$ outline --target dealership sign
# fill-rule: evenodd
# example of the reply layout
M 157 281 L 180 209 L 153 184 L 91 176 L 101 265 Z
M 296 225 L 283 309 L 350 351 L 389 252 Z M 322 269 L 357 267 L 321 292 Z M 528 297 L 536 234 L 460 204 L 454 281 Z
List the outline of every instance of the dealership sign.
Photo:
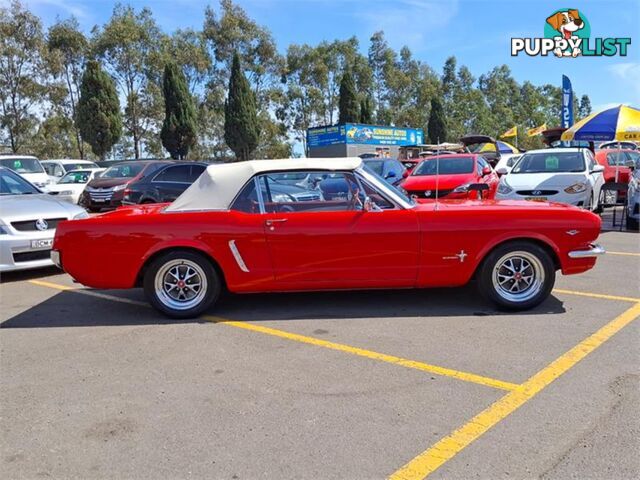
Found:
M 576 9 L 559 9 L 545 19 L 544 37 L 511 38 L 511 56 L 517 56 L 522 52 L 530 56 L 544 56 L 553 55 L 559 58 L 575 58 L 579 56 L 593 57 L 602 56 L 627 56 L 631 38 L 627 37 L 617 38 L 603 38 L 599 37 L 591 38 L 591 26 L 585 15 Z
M 424 137 L 423 130 L 419 129 L 377 126 L 346 123 L 348 124 L 307 129 L 307 143 L 309 147 L 318 147 L 336 144 L 357 144 L 380 145 L 393 145 L 402 146 L 422 144 Z

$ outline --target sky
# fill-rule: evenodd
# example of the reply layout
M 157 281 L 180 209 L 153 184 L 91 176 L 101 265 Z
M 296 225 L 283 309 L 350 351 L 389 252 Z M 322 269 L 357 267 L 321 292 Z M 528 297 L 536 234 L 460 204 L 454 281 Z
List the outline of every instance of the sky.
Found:
M 518 82 L 528 80 L 537 85 L 547 83 L 560 85 L 562 74 L 569 76 L 577 95 L 589 94 L 594 111 L 620 102 L 640 107 L 640 0 L 586 0 L 573 2 L 536 0 L 260 0 L 234 0 L 257 22 L 271 31 L 282 54 L 290 43 L 316 44 L 324 40 L 345 39 L 354 35 L 359 39 L 362 52 L 366 54 L 371 34 L 382 29 L 390 45 L 398 50 L 406 44 L 416 56 L 440 73 L 446 58 L 455 54 L 459 65 L 467 65 L 476 77 L 498 65 L 507 64 Z M 560 8 L 578 9 L 591 23 L 591 37 L 632 37 L 627 56 L 567 58 L 518 56 L 510 57 L 511 37 L 542 37 L 547 16 Z M 102 25 L 107 21 L 116 2 L 105 0 L 22 0 L 27 6 L 43 20 L 45 26 L 74 14 L 88 33 L 94 25 Z M 205 6 L 209 4 L 219 12 L 218 0 L 123 0 L 136 8 L 150 7 L 160 27 L 169 33 L 180 28 L 202 28 Z M 8 4 L 10 0 L 0 0 L 0 4 Z

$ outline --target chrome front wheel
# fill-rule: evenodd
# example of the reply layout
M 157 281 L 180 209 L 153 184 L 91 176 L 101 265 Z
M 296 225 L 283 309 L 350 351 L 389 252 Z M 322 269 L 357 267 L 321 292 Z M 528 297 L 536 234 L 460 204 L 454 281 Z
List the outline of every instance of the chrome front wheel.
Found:
M 536 256 L 524 251 L 516 251 L 506 254 L 497 261 L 493 271 L 493 286 L 498 295 L 510 302 L 524 302 L 534 297 L 541 291 L 544 284 L 545 276 L 544 269 L 540 261 Z
M 477 281 L 480 292 L 485 298 L 501 308 L 509 310 L 525 310 L 535 307 L 548 297 L 555 282 L 556 266 L 551 252 L 539 244 L 525 240 L 515 240 L 498 246 L 484 259 L 477 272 Z

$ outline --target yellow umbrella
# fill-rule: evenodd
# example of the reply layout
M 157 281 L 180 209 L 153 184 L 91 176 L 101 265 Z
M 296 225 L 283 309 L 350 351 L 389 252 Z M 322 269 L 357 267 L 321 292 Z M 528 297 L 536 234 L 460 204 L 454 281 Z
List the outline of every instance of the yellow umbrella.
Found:
M 561 134 L 561 141 L 567 141 L 636 141 L 640 140 L 640 110 L 636 108 L 624 105 L 620 105 L 590 115 L 578 122 Z

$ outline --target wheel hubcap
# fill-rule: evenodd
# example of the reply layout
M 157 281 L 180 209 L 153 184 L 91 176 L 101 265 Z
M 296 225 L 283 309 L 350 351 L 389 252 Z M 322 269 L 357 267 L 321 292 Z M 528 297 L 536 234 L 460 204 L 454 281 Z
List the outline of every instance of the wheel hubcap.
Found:
M 523 302 L 532 298 L 542 290 L 545 278 L 544 269 L 540 261 L 535 255 L 522 251 L 508 253 L 497 261 L 493 274 L 493 286 L 496 292 L 504 299 L 513 302 Z
M 177 259 L 168 262 L 159 269 L 155 277 L 155 289 L 158 299 L 166 306 L 172 309 L 179 310 L 186 310 L 198 305 L 204 299 L 207 289 L 207 283 L 206 276 L 203 270 L 197 263 L 184 259 Z

